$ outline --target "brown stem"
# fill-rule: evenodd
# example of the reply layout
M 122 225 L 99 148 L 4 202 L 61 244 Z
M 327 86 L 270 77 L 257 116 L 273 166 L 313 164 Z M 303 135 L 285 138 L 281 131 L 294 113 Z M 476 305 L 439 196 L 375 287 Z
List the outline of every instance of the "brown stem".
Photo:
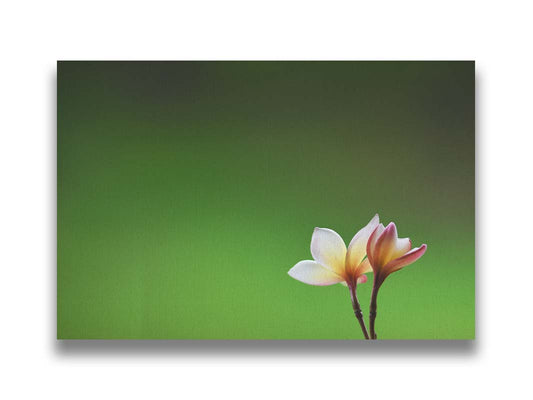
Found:
M 348 285 L 350 292 L 354 313 L 360 325 L 365 338 L 365 339 L 369 340 L 369 335 L 366 328 L 363 317 L 362 311 L 356 295 L 356 289 L 357 283 L 356 281 L 352 283 L 348 283 Z
M 370 324 L 369 323 L 370 329 L 370 338 L 374 340 L 378 338 L 377 337 L 375 330 L 375 321 L 377 313 L 377 297 L 380 285 L 378 284 L 376 279 L 374 279 L 374 282 L 372 290 L 370 306 L 369 318 Z

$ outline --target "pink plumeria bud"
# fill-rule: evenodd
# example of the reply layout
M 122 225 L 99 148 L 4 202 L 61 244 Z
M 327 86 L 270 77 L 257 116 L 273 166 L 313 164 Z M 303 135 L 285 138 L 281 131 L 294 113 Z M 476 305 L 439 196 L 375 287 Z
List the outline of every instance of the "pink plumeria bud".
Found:
M 374 274 L 375 285 L 379 287 L 388 275 L 418 260 L 426 251 L 428 245 L 424 244 L 416 248 L 411 248 L 411 242 L 409 238 L 398 238 L 396 226 L 392 221 L 386 228 L 382 223 L 376 227 L 368 240 L 366 250 L 368 259 Z

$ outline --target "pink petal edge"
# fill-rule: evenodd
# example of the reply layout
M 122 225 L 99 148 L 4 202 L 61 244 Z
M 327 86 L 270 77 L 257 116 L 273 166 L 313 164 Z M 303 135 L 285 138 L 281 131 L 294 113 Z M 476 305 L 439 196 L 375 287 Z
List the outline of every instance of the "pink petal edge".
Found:
M 427 244 L 422 244 L 421 246 L 413 249 L 406 253 L 402 256 L 390 261 L 385 267 L 389 272 L 393 272 L 408 265 L 413 263 L 423 256 L 427 248 Z
M 377 231 L 379 228 L 379 224 L 378 224 L 369 237 L 368 241 L 367 242 L 367 257 L 373 269 L 373 255 L 374 247 L 372 244 L 373 241 Z

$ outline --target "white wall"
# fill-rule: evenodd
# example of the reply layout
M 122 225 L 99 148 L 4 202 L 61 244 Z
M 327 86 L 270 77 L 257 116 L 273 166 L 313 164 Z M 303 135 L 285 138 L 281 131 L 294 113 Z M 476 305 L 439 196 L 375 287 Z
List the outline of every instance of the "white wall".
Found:
M 527 2 L 453 1 L 350 2 L 271 1 L 258 4 L 248 1 L 145 2 L 96 0 L 91 2 L 51 1 L 2 3 L 0 14 L 0 187 L 0 305 L 1 309 L 0 350 L 0 398 L 106 399 L 111 398 L 143 399 L 164 397 L 233 399 L 320 398 L 462 399 L 492 395 L 521 398 L 528 392 L 532 349 L 531 299 L 533 267 L 531 167 L 533 71 L 531 13 Z M 152 342 L 56 343 L 55 332 L 55 61 L 59 59 L 476 59 L 477 78 L 477 340 L 473 342 L 312 343 L 200 343 Z

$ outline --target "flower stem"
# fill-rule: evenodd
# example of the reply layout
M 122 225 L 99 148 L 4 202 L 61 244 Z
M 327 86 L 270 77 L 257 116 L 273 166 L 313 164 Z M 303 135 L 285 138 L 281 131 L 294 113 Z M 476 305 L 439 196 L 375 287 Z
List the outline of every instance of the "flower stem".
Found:
M 369 315 L 370 327 L 370 338 L 374 340 L 378 338 L 377 337 L 375 330 L 375 321 L 377 314 L 377 297 L 380 285 L 376 285 L 376 280 L 374 280 L 374 283 L 371 296 L 370 309 Z
M 354 312 L 355 315 L 360 325 L 365 338 L 365 339 L 369 340 L 369 335 L 367 331 L 367 329 L 365 325 L 361 308 L 356 295 L 356 290 L 357 282 L 356 282 L 348 284 L 348 285 L 350 292 L 352 304 Z

